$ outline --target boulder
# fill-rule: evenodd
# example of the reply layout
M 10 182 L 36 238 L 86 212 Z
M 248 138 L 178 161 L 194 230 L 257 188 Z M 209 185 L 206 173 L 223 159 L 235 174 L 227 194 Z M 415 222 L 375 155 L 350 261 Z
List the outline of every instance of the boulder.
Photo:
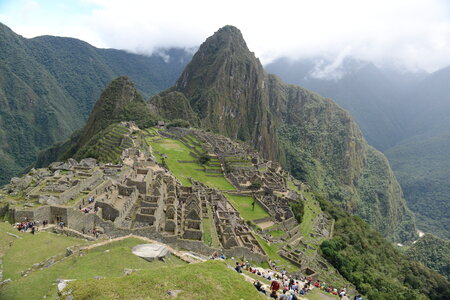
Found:
M 14 177 L 10 180 L 10 184 L 16 188 L 22 190 L 26 189 L 31 183 L 33 179 L 33 177 L 28 175 L 21 177 Z
M 66 162 L 54 162 L 49 165 L 48 168 L 53 171 L 60 170 L 71 170 L 73 167 L 78 166 L 78 162 L 77 161 L 73 159 L 70 159 Z
M 39 195 L 39 201 L 38 199 L 39 204 L 48 205 L 57 205 L 61 204 L 61 200 L 58 198 L 54 196 Z
M 82 159 L 79 164 L 80 166 L 85 167 L 91 168 L 95 167 L 97 162 L 96 159 L 92 158 L 84 158 L 86 159 Z
M 162 245 L 156 244 L 141 244 L 136 246 L 132 248 L 132 253 L 148 261 L 152 261 L 156 259 L 162 259 L 169 256 L 170 252 L 168 248 Z
M 66 287 L 68 282 L 74 281 L 74 279 L 67 280 L 65 279 L 57 279 L 58 285 L 57 283 L 58 292 L 61 293 L 62 293 L 62 292 L 65 288 Z

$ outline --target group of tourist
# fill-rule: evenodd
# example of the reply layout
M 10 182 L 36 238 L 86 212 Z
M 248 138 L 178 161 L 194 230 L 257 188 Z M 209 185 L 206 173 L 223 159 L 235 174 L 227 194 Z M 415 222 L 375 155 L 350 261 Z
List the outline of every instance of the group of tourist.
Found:
M 96 202 L 93 207 L 91 206 L 85 207 L 83 208 L 84 204 L 85 206 L 85 201 L 83 198 L 82 203 L 83 204 L 79 204 L 79 210 L 87 214 L 92 211 L 95 213 L 97 213 L 99 208 Z M 90 197 L 88 200 L 88 203 L 91 204 L 95 202 L 95 198 L 94 197 Z
M 319 280 L 314 281 L 313 278 L 309 277 L 301 279 L 295 278 L 287 275 L 287 271 L 284 269 L 280 272 L 269 269 L 269 270 L 257 267 L 252 267 L 249 262 L 236 262 L 235 269 L 238 273 L 242 273 L 243 270 L 261 277 L 261 280 L 255 280 L 253 284 L 257 290 L 273 299 L 286 300 L 294 300 L 308 294 L 314 287 L 334 295 L 347 299 L 346 295 L 347 293 L 345 288 L 338 289 Z M 211 259 L 222 258 L 216 254 L 213 254 Z M 355 296 L 354 300 L 362 300 L 361 296 Z M 261 283 L 263 281 L 269 281 L 270 285 Z
M 347 293 L 346 288 L 343 288 L 339 289 L 339 290 L 331 285 L 328 286 L 325 282 L 320 282 L 320 280 L 317 280 L 314 284 L 315 287 L 320 289 L 328 293 L 332 294 L 341 298 L 342 298 L 347 295 L 345 294 Z
M 27 217 L 26 220 L 22 222 L 19 222 L 15 223 L 14 227 L 20 232 L 29 232 L 34 235 L 37 230 L 38 232 L 38 227 L 40 226 L 40 222 L 38 221 L 29 221 Z M 48 225 L 48 220 L 44 220 L 42 223 L 43 227 L 45 228 L 46 225 Z
M 37 228 L 39 225 L 39 221 L 24 221 L 26 222 L 16 223 L 15 226 L 19 232 L 27 232 L 29 229 L 32 234 L 34 234 L 36 230 L 37 232 Z

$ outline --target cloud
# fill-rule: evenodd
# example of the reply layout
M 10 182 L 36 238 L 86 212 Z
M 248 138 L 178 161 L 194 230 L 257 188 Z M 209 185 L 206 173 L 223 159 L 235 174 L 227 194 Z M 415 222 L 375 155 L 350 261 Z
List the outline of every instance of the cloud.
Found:
M 241 29 L 250 49 L 266 63 L 278 57 L 302 58 L 322 56 L 331 61 L 342 61 L 343 55 L 380 63 L 386 63 L 431 71 L 450 65 L 450 6 L 446 0 L 389 0 L 365 1 L 361 0 L 271 1 L 250 1 L 234 0 L 222 1 L 190 0 L 143 1 L 133 0 L 82 0 L 78 6 L 90 7 L 90 12 L 76 13 L 72 16 L 65 16 L 66 22 L 54 24 L 48 21 L 42 26 L 33 23 L 34 28 L 46 27 L 49 31 L 40 33 L 73 36 L 87 41 L 97 46 L 117 48 L 142 53 L 151 53 L 162 47 L 196 47 L 218 29 L 227 24 L 234 25 Z M 24 32 L 18 32 L 26 35 L 28 24 L 16 24 Z

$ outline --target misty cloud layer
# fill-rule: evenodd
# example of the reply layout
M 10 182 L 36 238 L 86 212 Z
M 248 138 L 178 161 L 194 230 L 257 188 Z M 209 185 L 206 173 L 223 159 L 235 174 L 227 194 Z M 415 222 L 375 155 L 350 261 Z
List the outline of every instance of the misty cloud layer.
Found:
M 349 57 L 416 70 L 421 69 L 432 71 L 450 65 L 450 3 L 444 0 L 374 1 L 348 0 L 336 1 L 331 0 L 307 1 L 242 1 L 232 0 L 213 5 L 211 1 L 145 1 L 87 0 L 77 1 L 77 9 L 63 6 L 58 14 L 58 6 L 51 12 L 38 1 L 20 1 L 14 16 L 14 9 L 10 9 L 8 15 L 0 11 L 0 21 L 5 23 L 20 34 L 28 37 L 46 34 L 76 37 L 100 47 L 118 48 L 140 53 L 151 53 L 162 47 L 196 47 L 219 28 L 227 24 L 234 25 L 241 30 L 251 50 L 266 63 L 283 56 L 295 59 L 321 56 L 334 63 L 318 70 L 317 77 L 338 69 L 340 63 L 345 57 Z

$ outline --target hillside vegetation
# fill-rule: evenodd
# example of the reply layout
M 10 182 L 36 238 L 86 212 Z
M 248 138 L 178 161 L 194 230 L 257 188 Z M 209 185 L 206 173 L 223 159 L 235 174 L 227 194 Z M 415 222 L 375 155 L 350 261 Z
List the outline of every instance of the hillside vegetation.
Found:
M 445 276 L 449 281 L 450 277 L 450 241 L 441 239 L 431 234 L 425 234 L 406 251 L 406 255 L 411 258 L 422 263 L 426 266 L 435 271 L 440 273 Z
M 77 39 L 46 36 L 26 39 L 16 34 L 0 22 L 0 186 L 35 161 L 37 153 L 41 150 L 66 139 L 77 129 L 82 126 L 105 85 L 114 78 L 121 75 L 131 76 L 140 92 L 147 96 L 152 95 L 172 85 L 191 56 L 182 49 L 172 49 L 164 52 L 171 58 L 166 61 L 160 55 L 146 56 L 133 54 L 118 50 L 108 49 L 99 49 Z
M 409 259 L 390 244 L 379 234 L 358 217 L 349 215 L 341 209 L 318 196 L 322 209 L 336 220 L 334 230 L 334 237 L 322 243 L 321 249 L 324 256 L 346 279 L 355 284 L 358 291 L 366 295 L 371 299 L 422 299 L 426 296 L 431 299 L 448 299 L 450 295 L 450 288 L 448 282 L 445 278 L 425 267 L 419 262 Z

